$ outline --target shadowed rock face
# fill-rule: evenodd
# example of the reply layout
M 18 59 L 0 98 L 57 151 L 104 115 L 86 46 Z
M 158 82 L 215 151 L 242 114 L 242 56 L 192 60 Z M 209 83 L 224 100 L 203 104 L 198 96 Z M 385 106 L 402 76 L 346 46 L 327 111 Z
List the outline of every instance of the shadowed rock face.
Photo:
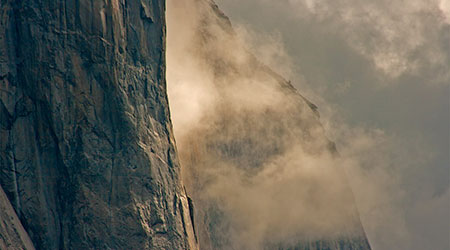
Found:
M 0 183 L 37 249 L 196 249 L 196 242 L 191 223 L 189 202 L 180 180 L 178 159 L 174 142 L 166 92 L 165 71 L 165 2 L 161 0 L 119 0 L 105 1 L 89 0 L 71 1 L 3 0 L 0 6 Z
M 201 249 L 241 249 L 258 250 L 262 249 L 335 250 L 369 250 L 370 247 L 361 224 L 352 193 L 342 168 L 338 167 L 338 155 L 334 144 L 326 137 L 316 106 L 299 94 L 288 81 L 257 60 L 237 37 L 228 19 L 211 0 L 171 0 L 170 4 L 169 25 L 169 59 L 171 107 L 179 151 L 186 185 L 195 202 L 196 225 Z M 199 103 L 190 109 L 176 98 Z M 185 118 L 188 113 L 196 113 L 197 123 Z M 192 94 L 182 96 L 181 88 L 192 89 Z M 183 16 L 185 12 L 195 13 L 196 19 Z M 183 74 L 173 69 L 187 70 Z M 191 76 L 193 71 L 202 76 Z M 180 126 L 178 121 L 183 121 L 186 125 Z

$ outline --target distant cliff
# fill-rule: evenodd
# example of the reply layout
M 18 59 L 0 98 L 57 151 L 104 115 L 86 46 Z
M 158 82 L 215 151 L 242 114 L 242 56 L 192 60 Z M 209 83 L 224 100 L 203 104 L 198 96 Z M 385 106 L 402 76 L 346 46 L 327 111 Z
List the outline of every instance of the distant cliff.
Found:
M 212 0 L 172 0 L 169 18 L 169 37 L 170 49 L 168 62 L 170 74 L 169 89 L 172 116 L 175 123 L 175 132 L 186 184 L 195 204 L 196 224 L 201 249 L 239 249 L 258 250 L 262 249 L 347 250 L 369 250 L 370 246 L 361 223 L 354 199 L 343 169 L 337 164 L 338 154 L 334 143 L 328 139 L 321 123 L 317 107 L 297 92 L 290 82 L 259 61 L 247 48 L 252 46 L 239 38 L 230 21 Z
M 166 92 L 165 67 L 165 0 L 121 0 L 103 1 L 89 0 L 69 1 L 5 0 L 0 3 L 0 183 L 32 241 L 37 249 L 197 249 L 196 241 L 191 222 L 190 206 L 180 178 L 180 168 L 174 141 Z M 24 247 L 19 241 L 10 240 L 18 237 L 0 228 L 0 246 L 18 250 Z M 8 217 L 2 211 L 0 219 L 8 222 Z M 2 197 L 0 207 L 8 206 Z

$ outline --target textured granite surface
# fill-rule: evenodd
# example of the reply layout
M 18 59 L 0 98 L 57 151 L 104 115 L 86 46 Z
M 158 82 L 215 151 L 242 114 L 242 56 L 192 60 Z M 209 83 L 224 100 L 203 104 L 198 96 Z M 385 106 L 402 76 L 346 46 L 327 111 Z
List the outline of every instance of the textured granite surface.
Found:
M 83 0 L 75 1 L 27 0 L 23 1 L 5 0 L 0 4 L 0 183 L 37 249 L 196 249 L 196 242 L 191 223 L 189 203 L 181 181 L 166 92 L 165 67 L 165 0 Z

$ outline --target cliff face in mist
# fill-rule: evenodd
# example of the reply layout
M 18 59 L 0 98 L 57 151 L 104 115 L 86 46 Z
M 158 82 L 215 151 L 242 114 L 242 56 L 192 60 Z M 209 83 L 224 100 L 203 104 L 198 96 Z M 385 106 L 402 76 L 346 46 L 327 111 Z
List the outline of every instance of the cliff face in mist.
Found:
M 169 32 L 168 71 L 170 104 L 185 183 L 195 202 L 196 225 L 201 249 L 306 249 L 310 250 L 331 249 L 335 250 L 352 249 L 366 250 L 370 247 L 361 224 L 352 193 L 338 159 L 334 143 L 327 139 L 316 106 L 300 95 L 289 82 L 256 59 L 246 48 L 250 45 L 239 39 L 229 20 L 212 1 L 208 0 L 168 1 L 168 22 Z
M 161 0 L 96 1 L 92 0 L 69 1 L 5 0 L 0 4 L 0 184 L 37 249 L 196 249 L 196 240 L 192 228 L 189 202 L 180 180 L 179 167 L 170 120 L 165 78 L 165 2 Z M 2 209 L 8 206 L 6 198 L 0 195 L 0 222 L 0 249 L 13 249 L 32 248 L 14 217 L 14 211 Z

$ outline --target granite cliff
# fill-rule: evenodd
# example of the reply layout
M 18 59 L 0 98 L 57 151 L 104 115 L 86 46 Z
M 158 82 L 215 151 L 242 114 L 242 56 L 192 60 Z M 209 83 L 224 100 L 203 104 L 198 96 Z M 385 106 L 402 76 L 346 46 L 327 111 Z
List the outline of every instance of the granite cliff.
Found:
M 194 65 L 195 85 L 188 85 L 187 98 L 190 104 L 197 104 L 196 90 L 212 90 L 205 93 L 215 101 L 203 103 L 201 112 L 191 112 L 187 123 L 176 123 L 179 154 L 175 145 L 166 87 L 166 45 L 165 0 L 87 0 L 71 1 L 3 0 L 0 9 L 0 249 L 189 249 L 326 249 L 370 249 L 349 188 L 339 168 L 323 167 L 315 162 L 319 158 L 333 159 L 336 155 L 335 145 L 326 137 L 315 106 L 296 91 L 289 82 L 260 62 L 240 44 L 228 19 L 211 0 L 170 0 L 169 6 L 176 20 L 172 20 L 173 34 L 183 35 L 172 40 L 171 55 L 181 63 L 170 71 L 182 75 Z M 180 121 L 177 95 L 171 98 L 174 121 Z M 327 172 L 304 172 L 311 162 Z M 183 165 L 183 179 L 194 200 L 187 196 L 181 176 L 179 156 Z
M 251 45 L 240 38 L 230 21 L 212 0 L 168 0 L 168 63 L 169 95 L 174 128 L 186 186 L 194 201 L 196 224 L 201 249 L 242 249 L 257 250 L 261 249 L 354 250 L 369 250 L 370 246 L 361 223 L 354 199 L 343 169 L 334 143 L 328 139 L 316 106 L 297 92 L 290 82 L 259 61 L 248 49 Z
M 192 226 L 189 201 L 180 178 L 180 168 L 174 141 L 166 92 L 165 69 L 165 0 L 116 0 L 108 1 L 86 0 L 72 1 L 2 0 L 0 6 L 0 184 L 36 249 L 197 249 L 196 241 Z M 4 232 L 20 231 L 20 226 L 10 222 L 10 216 L 1 211 L 1 220 L 8 230 L 1 228 L 0 246 L 10 249 L 25 249 L 23 242 L 29 243 L 26 238 Z M 1 197 L 2 207 L 7 206 L 5 199 Z

